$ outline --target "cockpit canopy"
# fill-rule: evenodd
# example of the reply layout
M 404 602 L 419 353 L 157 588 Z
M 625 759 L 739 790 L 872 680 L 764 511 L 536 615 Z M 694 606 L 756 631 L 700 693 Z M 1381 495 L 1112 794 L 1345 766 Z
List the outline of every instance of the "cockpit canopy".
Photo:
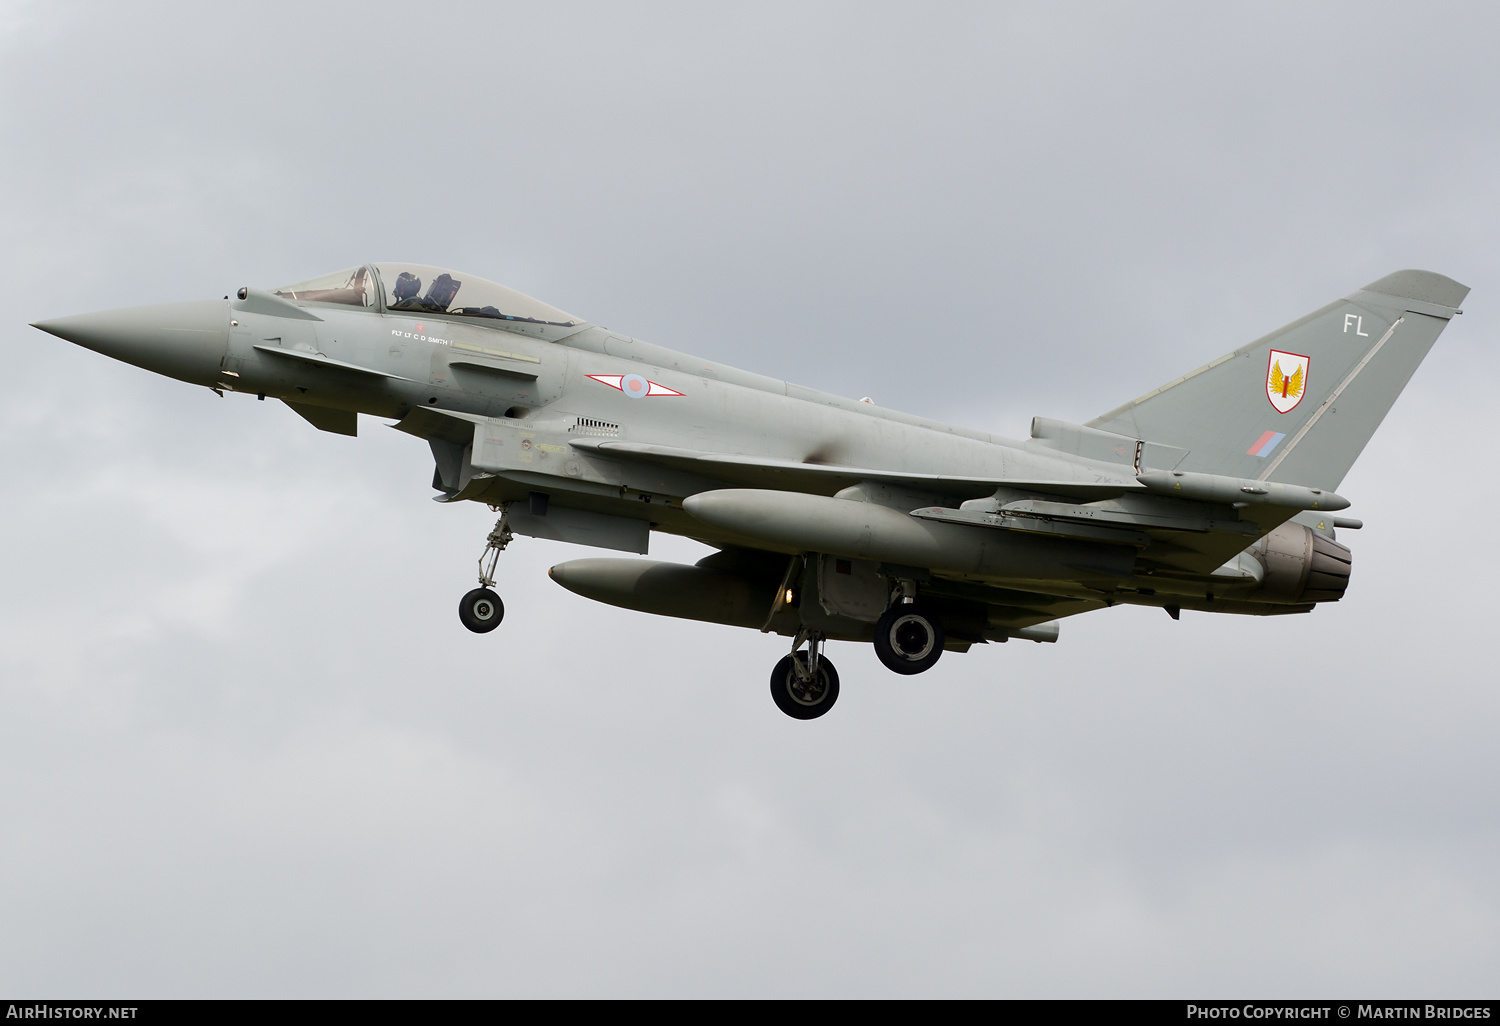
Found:
M 475 276 L 426 265 L 381 262 L 327 275 L 274 290 L 276 295 L 303 302 L 328 303 L 454 317 L 465 317 L 566 327 L 582 324 L 582 320 L 516 291 Z

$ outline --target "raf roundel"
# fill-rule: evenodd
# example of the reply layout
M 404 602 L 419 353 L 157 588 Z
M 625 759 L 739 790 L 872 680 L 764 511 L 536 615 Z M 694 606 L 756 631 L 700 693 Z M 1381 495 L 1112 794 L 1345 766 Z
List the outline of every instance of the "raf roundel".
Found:
M 650 381 L 637 374 L 625 375 L 586 375 L 591 379 L 623 392 L 627 397 L 635 399 L 650 397 L 675 396 L 680 397 L 685 394 L 653 381 Z

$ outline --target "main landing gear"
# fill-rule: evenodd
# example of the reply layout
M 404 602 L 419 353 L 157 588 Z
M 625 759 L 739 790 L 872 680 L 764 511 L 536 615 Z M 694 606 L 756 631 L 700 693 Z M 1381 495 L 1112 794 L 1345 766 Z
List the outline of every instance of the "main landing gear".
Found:
M 836 702 L 839 692 L 839 680 L 837 672 L 831 661 L 821 655 L 823 635 L 803 629 L 796 635 L 791 653 L 780 660 L 772 671 L 770 682 L 772 698 L 783 713 L 795 719 L 808 720 L 817 718 L 828 712 Z M 804 641 L 809 645 L 806 652 L 799 651 Z
M 912 675 L 926 671 L 936 664 L 944 650 L 945 632 L 941 621 L 930 607 L 917 601 L 915 582 L 903 579 L 895 582 L 889 606 L 875 624 L 873 641 L 876 655 L 887 668 L 899 674 Z M 839 677 L 831 662 L 820 654 L 826 635 L 804 624 L 795 637 L 791 653 L 780 660 L 771 673 L 770 687 L 773 699 L 783 713 L 797 719 L 815 719 L 827 713 L 838 699 Z M 794 560 L 777 592 L 778 597 L 763 630 L 769 630 L 773 619 L 782 607 L 782 596 L 791 597 L 790 583 L 799 563 Z
M 932 667 L 943 653 L 944 633 L 940 622 L 922 607 L 909 601 L 901 601 L 891 606 L 878 620 L 875 627 L 874 646 L 877 656 L 886 667 L 897 673 L 908 675 L 918 674 Z
M 467 629 L 476 633 L 487 633 L 499 626 L 504 616 L 504 604 L 493 590 L 495 572 L 499 555 L 514 538 L 504 511 L 487 538 L 486 548 L 478 561 L 480 586 L 464 595 L 459 606 L 459 618 Z

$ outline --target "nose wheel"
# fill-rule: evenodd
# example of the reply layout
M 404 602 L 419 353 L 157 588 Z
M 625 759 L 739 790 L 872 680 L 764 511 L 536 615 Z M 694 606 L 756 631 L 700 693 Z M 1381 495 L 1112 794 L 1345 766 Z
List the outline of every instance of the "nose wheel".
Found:
M 477 588 L 467 593 L 460 602 L 459 611 L 460 620 L 467 629 L 476 633 L 486 633 L 497 628 L 505 616 L 503 603 L 497 594 L 488 588 Z
M 467 629 L 476 633 L 487 633 L 499 626 L 504 616 L 504 604 L 493 589 L 495 572 L 499 556 L 513 538 L 506 514 L 504 511 L 487 538 L 486 547 L 478 562 L 480 587 L 472 590 L 463 596 L 459 605 L 459 618 Z
M 773 700 L 781 711 L 792 718 L 806 720 L 818 718 L 829 711 L 837 700 L 839 692 L 839 677 L 831 661 L 821 655 L 821 636 L 815 633 L 798 633 L 792 652 L 777 663 L 771 675 L 770 688 Z M 804 639 L 808 644 L 807 652 L 798 651 Z

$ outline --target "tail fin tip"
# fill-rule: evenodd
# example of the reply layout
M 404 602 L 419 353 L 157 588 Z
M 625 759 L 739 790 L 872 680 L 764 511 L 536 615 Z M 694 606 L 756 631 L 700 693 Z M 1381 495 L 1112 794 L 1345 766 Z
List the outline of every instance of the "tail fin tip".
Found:
M 1361 291 L 1377 293 L 1457 309 L 1470 291 L 1469 287 L 1443 275 L 1419 269 L 1407 269 L 1391 273 L 1364 287 Z

